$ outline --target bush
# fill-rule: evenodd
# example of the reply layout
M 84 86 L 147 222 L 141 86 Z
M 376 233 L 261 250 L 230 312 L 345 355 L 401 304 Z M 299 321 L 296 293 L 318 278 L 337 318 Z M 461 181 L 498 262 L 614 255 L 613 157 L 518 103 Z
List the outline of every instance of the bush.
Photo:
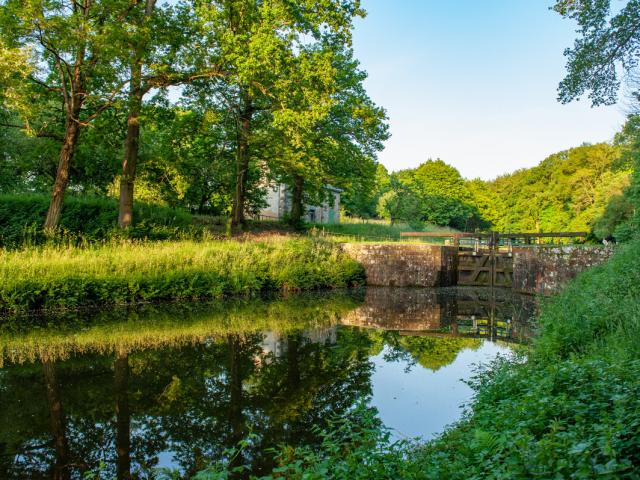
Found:
M 426 447 L 418 461 L 429 478 L 637 478 L 640 452 L 640 347 L 637 342 L 640 324 L 640 242 L 624 246 L 608 263 L 583 273 L 566 289 L 545 306 L 540 316 L 540 333 L 526 363 L 502 361 L 476 378 L 473 384 L 476 393 L 471 414 L 454 428 Z
M 118 203 L 115 199 L 95 197 L 78 197 L 66 195 L 59 224 L 60 232 L 64 237 L 77 241 L 87 241 L 100 240 L 124 234 L 117 227 Z M 35 194 L 23 195 L 0 195 L 0 246 L 15 248 L 22 245 L 41 243 L 45 239 L 42 228 L 49 205 L 49 196 Z M 165 239 L 178 237 L 181 233 L 190 232 L 192 222 L 191 215 L 183 210 L 137 202 L 134 208 L 134 224 L 124 235 L 131 238 Z

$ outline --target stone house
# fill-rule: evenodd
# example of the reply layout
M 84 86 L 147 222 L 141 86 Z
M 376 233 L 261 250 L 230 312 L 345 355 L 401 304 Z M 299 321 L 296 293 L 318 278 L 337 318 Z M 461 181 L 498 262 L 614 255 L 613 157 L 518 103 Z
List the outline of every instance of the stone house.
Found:
M 341 190 L 331 186 L 326 186 L 327 199 L 319 205 L 304 205 L 304 211 L 303 220 L 310 223 L 316 223 L 333 224 L 340 223 L 340 198 Z M 266 200 L 268 205 L 260 211 L 260 217 L 267 219 L 281 220 L 291 211 L 292 197 L 289 187 L 284 184 L 279 184 L 268 187 L 268 192 Z

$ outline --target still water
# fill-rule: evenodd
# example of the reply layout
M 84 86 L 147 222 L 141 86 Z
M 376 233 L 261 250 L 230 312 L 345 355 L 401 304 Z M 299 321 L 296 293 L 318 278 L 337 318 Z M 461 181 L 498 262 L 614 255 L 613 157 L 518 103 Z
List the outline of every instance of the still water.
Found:
M 226 450 L 251 433 L 253 440 L 240 459 L 258 474 L 271 470 L 273 454 L 265 450 L 278 445 L 313 444 L 319 440 L 313 426 L 323 426 L 331 417 L 343 415 L 361 401 L 377 409 L 380 420 L 399 438 L 414 437 L 431 438 L 461 416 L 461 405 L 470 399 L 472 392 L 462 380 L 470 378 L 478 364 L 489 362 L 499 354 L 508 354 L 514 344 L 524 342 L 532 334 L 530 321 L 536 308 L 533 298 L 514 295 L 507 290 L 464 288 L 442 289 L 379 289 L 345 293 L 319 294 L 252 300 L 155 306 L 5 322 L 0 332 L 0 478 L 78 478 L 102 465 L 103 478 L 149 478 L 158 467 L 172 468 L 185 477 L 226 456 Z

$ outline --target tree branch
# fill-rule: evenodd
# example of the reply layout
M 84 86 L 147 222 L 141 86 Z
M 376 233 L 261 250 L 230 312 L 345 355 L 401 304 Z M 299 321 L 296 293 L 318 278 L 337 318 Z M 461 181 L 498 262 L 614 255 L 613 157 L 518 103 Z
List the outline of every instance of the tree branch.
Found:
M 63 137 L 57 134 L 51 132 L 47 132 L 43 130 L 38 131 L 34 132 L 35 136 L 39 138 L 50 138 L 61 142 L 63 141 Z M 14 128 L 24 130 L 29 130 L 28 125 L 24 124 L 23 125 L 0 122 L 0 127 Z

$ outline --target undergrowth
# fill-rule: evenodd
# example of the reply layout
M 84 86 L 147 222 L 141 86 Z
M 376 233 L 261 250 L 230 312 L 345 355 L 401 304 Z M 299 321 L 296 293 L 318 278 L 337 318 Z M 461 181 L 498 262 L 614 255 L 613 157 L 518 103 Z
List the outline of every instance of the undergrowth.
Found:
M 154 240 L 193 238 L 201 236 L 207 230 L 199 225 L 194 225 L 193 218 L 187 211 L 163 206 L 136 202 L 134 206 L 134 224 L 124 232 L 117 228 L 118 204 L 115 199 L 99 197 L 79 197 L 68 194 L 65 198 L 57 233 L 58 242 L 76 245 L 117 238 L 147 239 Z M 0 247 L 15 248 L 40 244 L 51 241 L 51 235 L 45 235 L 42 229 L 49 205 L 50 200 L 48 196 L 37 194 L 2 194 L 0 198 Z

